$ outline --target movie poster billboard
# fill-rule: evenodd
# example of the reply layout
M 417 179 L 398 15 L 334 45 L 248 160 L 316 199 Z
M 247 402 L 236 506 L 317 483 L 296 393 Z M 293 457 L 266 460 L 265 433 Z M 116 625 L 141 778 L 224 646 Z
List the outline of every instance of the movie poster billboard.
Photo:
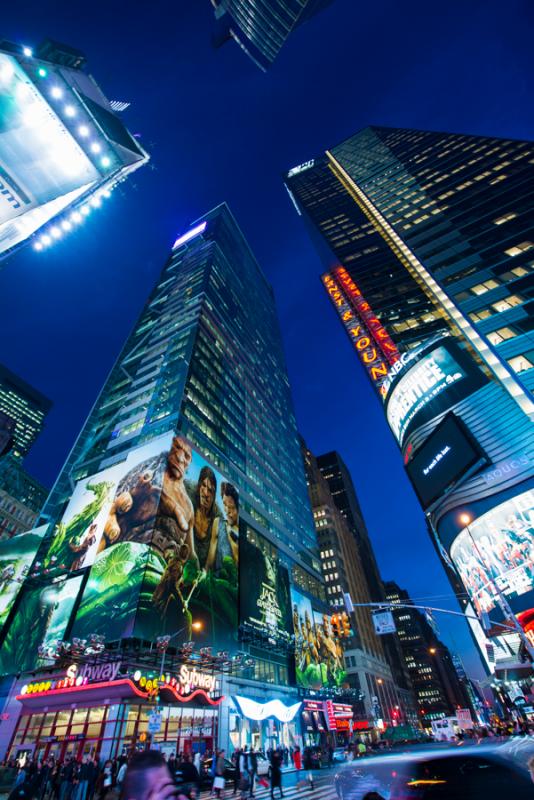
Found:
M 6 621 L 19 591 L 31 567 L 48 526 L 44 525 L 4 541 L 0 542 L 0 631 Z
M 478 615 L 484 611 L 490 613 L 490 617 L 502 618 L 496 587 L 504 594 L 512 610 L 517 613 L 534 606 L 534 490 L 529 490 L 499 505 L 476 519 L 457 536 L 450 549 L 451 557 Z
M 199 641 L 225 648 L 237 640 L 237 617 L 239 518 L 239 497 L 236 489 L 205 461 L 183 437 L 170 434 L 133 451 L 121 467 L 121 476 L 115 483 L 100 538 L 97 531 L 97 552 L 71 635 L 86 639 L 90 633 L 102 634 L 110 641 L 130 636 L 153 640 L 160 635 L 181 633 L 181 641 L 192 639 L 193 623 Z
M 258 634 L 275 642 L 289 642 L 291 637 L 292 617 L 289 584 L 289 574 L 287 568 L 280 563 L 277 549 L 264 537 L 252 531 L 248 536 L 241 536 L 239 555 L 240 563 L 240 590 L 239 595 L 240 623 L 244 625 Z
M 63 639 L 74 606 L 81 586 L 82 575 L 68 579 L 64 579 L 46 586 L 33 586 L 26 589 L 0 650 L 0 674 L 18 673 L 50 663 L 38 657 L 38 649 L 41 645 L 50 647 L 55 642 Z
M 149 559 L 142 587 L 134 635 L 143 638 L 178 634 L 174 640 L 176 644 L 193 639 L 203 645 L 225 650 L 235 647 L 237 640 L 238 610 L 239 514 L 239 496 L 237 487 L 215 469 L 182 436 L 175 436 L 170 450 L 163 481 L 163 490 L 151 542 Z
M 319 689 L 325 687 L 341 686 L 346 678 L 346 671 L 343 651 L 341 642 L 333 636 L 329 615 L 313 610 L 310 599 L 301 594 L 297 589 L 291 587 L 291 596 L 293 611 L 293 625 L 295 636 L 295 655 L 297 684 L 303 688 L 312 689 Z

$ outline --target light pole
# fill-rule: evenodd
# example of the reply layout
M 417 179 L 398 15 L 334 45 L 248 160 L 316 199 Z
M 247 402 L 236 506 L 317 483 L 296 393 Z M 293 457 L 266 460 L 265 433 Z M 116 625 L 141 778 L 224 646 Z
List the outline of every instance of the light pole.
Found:
M 171 640 L 186 630 L 188 626 L 184 626 L 173 634 L 157 637 L 156 642 L 157 649 L 162 652 L 162 656 L 160 670 L 160 675 L 163 675 L 166 652 L 169 644 Z M 200 631 L 202 628 L 202 622 L 198 621 L 192 622 L 191 628 L 196 631 Z
M 526 634 L 512 610 L 504 594 L 498 584 L 496 579 L 492 579 L 491 571 L 486 560 L 482 554 L 470 530 L 469 525 L 472 521 L 472 517 L 468 513 L 464 512 L 459 517 L 461 523 L 463 524 L 472 542 L 473 547 L 481 563 L 485 568 L 488 580 L 498 598 L 498 602 L 505 617 L 505 619 L 509 619 L 523 643 L 532 663 L 534 663 L 534 650 Z

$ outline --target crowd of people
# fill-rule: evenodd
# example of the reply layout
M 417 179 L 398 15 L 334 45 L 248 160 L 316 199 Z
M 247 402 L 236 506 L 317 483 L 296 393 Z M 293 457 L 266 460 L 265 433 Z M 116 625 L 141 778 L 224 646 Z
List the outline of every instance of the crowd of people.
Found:
M 63 762 L 52 758 L 40 761 L 32 760 L 19 764 L 14 760 L 9 760 L 3 766 L 16 772 L 15 783 L 7 800 L 23 800 L 27 798 L 33 800 L 94 800 L 104 800 L 110 791 L 121 784 L 126 771 L 127 758 L 108 760 L 101 764 L 93 757 L 85 756 L 80 760 L 68 755 Z

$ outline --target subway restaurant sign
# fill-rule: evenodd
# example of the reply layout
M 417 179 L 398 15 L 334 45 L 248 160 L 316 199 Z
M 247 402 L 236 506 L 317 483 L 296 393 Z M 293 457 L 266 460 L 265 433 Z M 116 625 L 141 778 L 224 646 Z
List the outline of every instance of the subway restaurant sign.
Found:
M 94 665 L 79 665 L 73 664 L 68 667 L 64 676 L 53 680 L 42 680 L 27 684 L 21 688 L 21 695 L 71 688 L 77 686 L 82 686 L 92 683 L 110 682 L 116 680 L 121 668 L 121 661 Z

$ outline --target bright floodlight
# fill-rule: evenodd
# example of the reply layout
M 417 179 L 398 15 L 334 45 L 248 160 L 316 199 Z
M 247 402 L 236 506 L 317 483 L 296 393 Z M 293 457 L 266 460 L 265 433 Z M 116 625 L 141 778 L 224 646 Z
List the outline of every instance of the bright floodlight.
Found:
M 101 165 L 104 167 L 109 167 L 111 163 L 111 161 L 109 157 L 105 156 L 101 159 Z
M 38 70 L 38 75 L 41 77 L 46 77 L 47 73 L 47 71 L 44 67 L 40 67 Z
M 47 234 L 46 234 L 41 237 L 42 244 L 46 246 L 47 245 L 51 244 L 52 240 L 50 236 Z
M 60 238 L 62 234 L 61 229 L 57 226 L 53 226 L 50 231 L 52 237 L 56 238 Z
M 90 207 L 86 205 L 81 208 L 81 213 L 85 216 L 89 215 L 90 211 Z
M 43 249 L 43 245 L 42 242 L 38 241 L 36 241 L 33 246 L 36 251 L 39 251 Z
M 66 116 L 70 117 L 74 117 L 76 114 L 76 110 L 73 105 L 69 105 L 65 107 L 64 112 Z
M 33 50 L 29 47 L 25 46 L 24 48 L 23 46 L 23 55 L 26 57 L 31 58 L 33 55 Z
M 89 130 L 88 126 L 84 125 L 80 125 L 78 129 L 79 136 L 86 137 L 88 136 L 90 131 Z
M 95 208 L 97 208 L 101 205 L 101 201 L 99 197 L 95 195 L 90 199 L 90 201 L 91 205 Z
M 90 146 L 91 151 L 94 153 L 99 153 L 101 150 L 101 145 L 95 142 L 90 145 Z
M 51 95 L 53 98 L 57 99 L 61 98 L 63 94 L 62 89 L 56 86 L 54 87 L 53 87 L 51 91 Z
M 74 223 L 80 223 L 83 218 L 79 211 L 74 211 L 71 215 L 70 220 Z
M 111 192 L 108 190 L 106 190 L 102 192 L 102 196 L 107 199 L 109 199 L 111 196 Z
M 72 226 L 70 222 L 67 220 L 63 220 L 62 224 L 61 225 L 63 229 L 63 230 L 67 231 L 71 230 Z

